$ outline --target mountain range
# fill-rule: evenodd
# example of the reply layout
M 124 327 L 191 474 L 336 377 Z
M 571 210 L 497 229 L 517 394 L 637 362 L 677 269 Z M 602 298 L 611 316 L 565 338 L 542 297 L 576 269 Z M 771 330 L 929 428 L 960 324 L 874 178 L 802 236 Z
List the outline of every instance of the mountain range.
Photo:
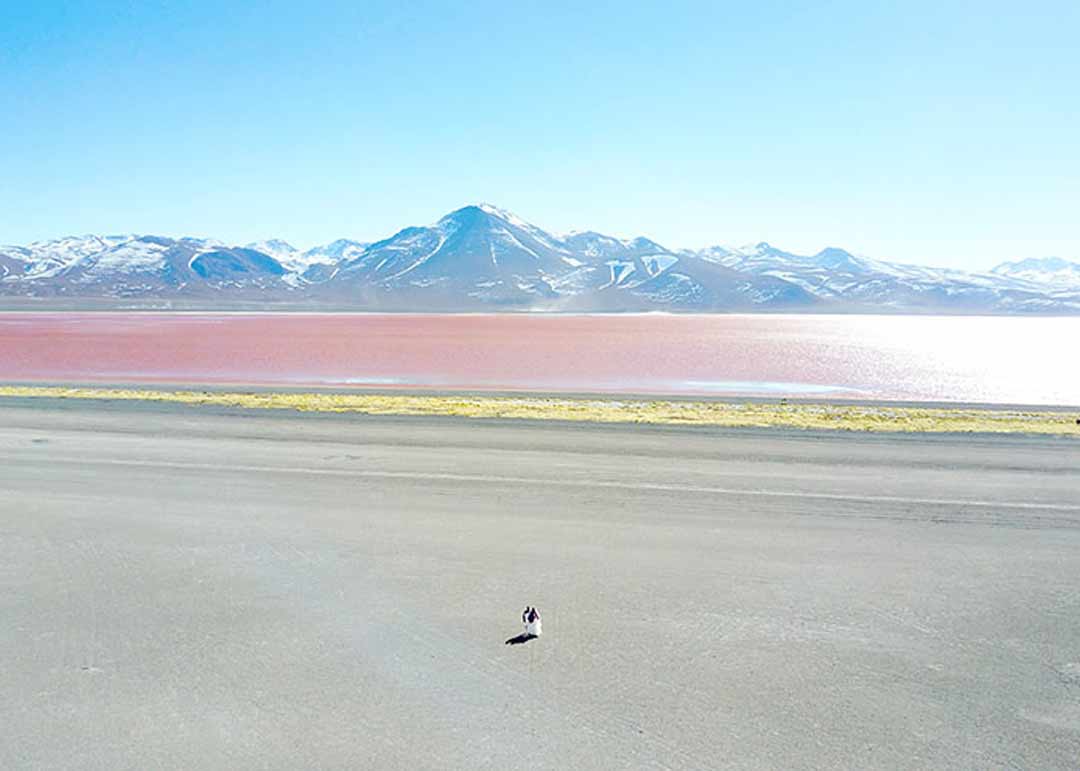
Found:
M 81 236 L 0 248 L 0 303 L 8 307 L 62 307 L 66 306 L 192 308 L 321 308 L 400 311 L 561 311 L 810 312 L 1080 314 L 1080 264 L 1056 258 L 1032 259 L 1004 263 L 983 274 L 879 261 L 830 247 L 814 255 L 791 254 L 763 242 L 749 246 L 672 250 L 644 237 L 626 240 L 590 231 L 553 235 L 500 208 L 484 204 L 459 208 L 428 227 L 407 227 L 386 239 L 370 243 L 343 239 L 304 251 L 276 239 L 241 245 L 191 237 L 171 238 L 149 235 Z

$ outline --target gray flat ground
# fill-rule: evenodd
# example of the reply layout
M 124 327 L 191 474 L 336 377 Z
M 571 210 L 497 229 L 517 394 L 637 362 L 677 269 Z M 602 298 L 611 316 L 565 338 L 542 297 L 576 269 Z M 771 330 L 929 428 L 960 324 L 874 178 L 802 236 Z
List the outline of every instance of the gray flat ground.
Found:
M 353 417 L 7 399 L 0 402 L 0 768 L 262 768 L 1076 768 L 1080 754 L 1080 442 L 1045 438 L 885 436 Z M 526 602 L 542 609 L 545 635 L 528 645 L 506 646 Z

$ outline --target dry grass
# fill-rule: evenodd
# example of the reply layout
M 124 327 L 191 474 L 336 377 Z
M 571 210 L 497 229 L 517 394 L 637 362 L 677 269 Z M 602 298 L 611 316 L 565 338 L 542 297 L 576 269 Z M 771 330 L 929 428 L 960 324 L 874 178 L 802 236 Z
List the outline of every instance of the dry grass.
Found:
M 424 415 L 602 422 L 727 426 L 732 427 L 778 427 L 859 431 L 1032 433 L 1080 436 L 1078 414 L 1059 412 L 934 408 L 795 403 L 747 403 L 662 400 L 448 395 L 239 392 L 9 386 L 0 388 L 0 396 L 173 402 L 182 404 L 324 412 L 349 412 L 379 415 Z

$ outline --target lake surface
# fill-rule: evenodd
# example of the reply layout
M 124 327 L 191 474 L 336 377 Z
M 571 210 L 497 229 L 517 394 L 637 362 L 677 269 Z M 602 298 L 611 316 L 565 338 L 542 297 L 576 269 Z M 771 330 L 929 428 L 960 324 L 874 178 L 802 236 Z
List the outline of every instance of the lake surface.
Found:
M 0 380 L 8 382 L 113 382 L 506 390 L 839 398 L 1080 406 L 1080 318 L 751 315 L 493 315 L 0 313 Z

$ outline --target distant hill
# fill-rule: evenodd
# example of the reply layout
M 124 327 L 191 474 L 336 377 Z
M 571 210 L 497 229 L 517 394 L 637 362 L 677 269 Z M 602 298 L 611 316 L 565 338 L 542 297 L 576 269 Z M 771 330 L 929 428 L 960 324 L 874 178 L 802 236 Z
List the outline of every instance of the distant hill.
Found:
M 999 265 L 991 271 L 994 275 L 1024 280 L 1041 285 L 1052 286 L 1059 288 L 1080 288 L 1080 263 L 1067 261 L 1057 257 L 1027 259 L 1015 262 L 1006 262 Z
M 626 240 L 590 231 L 555 236 L 508 212 L 486 204 L 457 209 L 430 226 L 408 227 L 374 244 L 343 239 L 302 252 L 278 238 L 239 246 L 208 239 L 137 235 L 81 236 L 0 248 L 0 304 L 23 307 L 92 303 L 100 307 L 329 308 L 399 311 L 481 311 L 486 310 L 752 312 L 1029 313 L 1080 314 L 1080 265 L 1053 258 L 1005 263 L 984 274 L 876 261 L 833 247 L 814 255 L 796 255 L 763 243 L 742 247 L 715 246 L 699 250 L 672 250 L 644 237 Z

